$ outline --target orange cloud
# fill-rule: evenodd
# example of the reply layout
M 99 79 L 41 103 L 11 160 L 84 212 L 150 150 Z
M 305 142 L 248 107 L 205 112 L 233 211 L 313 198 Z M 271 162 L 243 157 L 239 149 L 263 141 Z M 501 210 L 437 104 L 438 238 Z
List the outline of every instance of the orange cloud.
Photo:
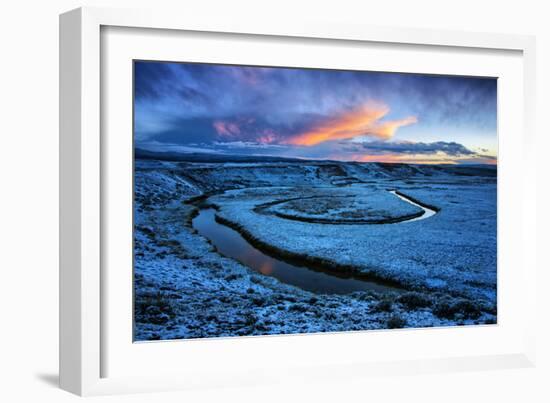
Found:
M 389 113 L 390 109 L 387 105 L 379 103 L 370 102 L 350 112 L 344 113 L 337 117 L 321 123 L 312 129 L 291 138 L 286 142 L 289 144 L 310 146 L 331 140 L 340 140 L 349 139 L 360 136 L 371 136 L 385 140 L 391 138 L 399 127 L 409 125 L 417 122 L 417 118 L 413 116 L 398 120 L 381 122 L 379 121 Z
M 398 120 L 382 122 L 375 125 L 372 129 L 372 134 L 376 136 L 384 139 L 388 139 L 393 137 L 398 128 L 419 122 L 415 116 L 411 116 L 406 118 Z M 367 134 L 371 134 L 370 132 Z

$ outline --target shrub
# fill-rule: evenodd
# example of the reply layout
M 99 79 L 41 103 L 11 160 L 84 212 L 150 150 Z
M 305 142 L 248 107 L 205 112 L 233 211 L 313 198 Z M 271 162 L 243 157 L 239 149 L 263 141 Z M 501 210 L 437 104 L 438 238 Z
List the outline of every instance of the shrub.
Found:
M 254 276 L 250 278 L 251 282 L 255 283 L 256 284 L 262 284 L 263 279 L 262 279 L 258 276 Z
M 245 317 L 245 325 L 251 327 L 255 326 L 258 320 L 256 316 L 255 315 L 251 313 L 247 313 Z
M 388 329 L 394 329 L 401 328 L 405 327 L 406 323 L 407 323 L 406 320 L 399 316 L 394 314 L 387 321 L 386 325 Z
M 431 300 L 426 296 L 420 293 L 416 292 L 408 292 L 398 297 L 398 302 L 402 304 L 411 310 L 427 307 L 432 304 Z
M 260 297 L 253 297 L 252 299 L 252 303 L 257 306 L 262 306 L 266 304 L 266 300 Z
M 389 312 L 393 309 L 393 304 L 391 300 L 387 299 L 382 299 L 373 307 L 373 311 L 376 312 Z
M 335 313 L 331 312 L 326 312 L 324 315 L 324 317 L 328 320 L 335 320 L 337 319 L 337 315 Z
M 135 311 L 138 320 L 141 322 L 157 324 L 163 324 L 167 322 L 176 315 L 171 301 L 170 295 L 160 291 L 155 294 L 140 295 L 136 298 Z
M 302 312 L 306 312 L 308 310 L 308 306 L 304 304 L 300 303 L 294 303 L 296 304 L 292 304 L 289 308 L 290 311 Z
M 454 319 L 457 315 L 461 315 L 463 318 L 472 319 L 478 318 L 481 314 L 480 310 L 475 304 L 470 301 L 464 299 L 460 299 L 455 301 L 448 299 L 442 299 L 434 306 L 433 313 L 437 316 L 449 319 Z
M 454 305 L 455 310 L 459 313 L 465 318 L 472 319 L 478 318 L 481 314 L 479 307 L 470 301 L 464 299 L 456 302 Z
M 443 318 L 451 319 L 454 318 L 455 314 L 456 313 L 450 300 L 446 299 L 444 299 L 437 302 L 433 309 L 433 313 L 437 316 Z

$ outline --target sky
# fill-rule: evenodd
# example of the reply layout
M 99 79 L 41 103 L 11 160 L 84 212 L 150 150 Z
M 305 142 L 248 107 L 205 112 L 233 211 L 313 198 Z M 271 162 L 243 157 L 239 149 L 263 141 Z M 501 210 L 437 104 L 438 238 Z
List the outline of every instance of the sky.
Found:
M 136 61 L 134 67 L 134 131 L 135 147 L 156 151 L 199 152 L 227 154 L 264 155 L 313 159 L 372 162 L 438 163 L 468 164 L 477 163 L 495 164 L 497 156 L 497 79 L 487 78 L 376 72 L 203 64 Z

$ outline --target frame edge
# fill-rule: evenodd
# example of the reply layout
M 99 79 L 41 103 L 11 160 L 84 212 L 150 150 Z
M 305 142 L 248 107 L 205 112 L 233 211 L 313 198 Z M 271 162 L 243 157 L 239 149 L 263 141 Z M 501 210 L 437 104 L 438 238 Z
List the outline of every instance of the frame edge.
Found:
M 100 342 L 99 251 L 99 168 L 99 29 L 101 25 L 117 25 L 133 27 L 243 33 L 261 35 L 273 35 L 398 43 L 417 43 L 436 46 L 458 46 L 523 50 L 524 54 L 526 107 L 535 103 L 535 38 L 523 35 L 447 31 L 441 36 L 434 34 L 443 31 L 400 27 L 393 33 L 393 27 L 335 26 L 332 34 L 326 35 L 326 24 L 319 25 L 311 22 L 297 26 L 291 23 L 279 28 L 267 28 L 252 23 L 243 28 L 216 20 L 206 25 L 157 12 L 150 14 L 146 10 L 86 7 L 60 14 L 59 101 L 60 136 L 59 149 L 60 244 L 59 289 L 60 340 L 59 345 L 60 388 L 79 395 L 111 394 L 121 390 L 129 391 L 125 380 L 120 386 L 114 379 L 101 378 L 100 370 L 101 350 Z M 530 319 L 526 341 L 527 351 L 521 355 L 521 367 L 534 366 L 535 359 L 533 323 Z M 535 136 L 534 110 L 525 115 L 525 131 L 529 138 L 529 154 L 534 151 Z M 532 260 L 528 272 L 536 275 L 539 271 L 536 260 Z M 174 387 L 174 382 L 159 382 L 161 389 Z M 527 284 L 530 291 L 536 289 L 535 279 Z M 407 39 L 403 39 L 403 30 L 413 32 Z M 145 387 L 147 391 L 160 389 Z
M 59 20 L 59 136 L 59 340 L 59 384 L 62 389 L 78 394 L 82 393 L 82 331 L 81 322 L 82 316 L 81 267 L 81 184 L 81 120 L 82 71 L 81 48 L 82 41 L 81 28 L 82 14 L 80 8 L 60 15 Z

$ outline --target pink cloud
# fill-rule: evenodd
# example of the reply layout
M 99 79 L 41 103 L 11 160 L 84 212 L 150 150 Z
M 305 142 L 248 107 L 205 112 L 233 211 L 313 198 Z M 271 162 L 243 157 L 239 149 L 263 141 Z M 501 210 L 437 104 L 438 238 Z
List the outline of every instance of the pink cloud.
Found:
M 270 129 L 265 129 L 267 130 L 263 130 L 262 134 L 257 140 L 259 143 L 264 144 L 270 144 L 276 142 L 278 138 L 277 134 L 272 130 Z
M 219 136 L 224 137 L 233 138 L 237 136 L 241 133 L 239 126 L 237 124 L 230 122 L 218 121 L 213 122 L 213 126 Z

